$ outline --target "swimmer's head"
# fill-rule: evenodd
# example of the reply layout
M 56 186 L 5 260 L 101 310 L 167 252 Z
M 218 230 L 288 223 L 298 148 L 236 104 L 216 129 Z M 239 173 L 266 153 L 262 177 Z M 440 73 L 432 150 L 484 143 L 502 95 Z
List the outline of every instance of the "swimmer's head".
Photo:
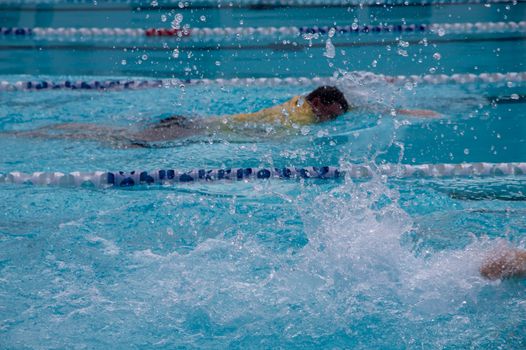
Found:
M 322 122 L 334 119 L 348 111 L 349 107 L 348 103 L 343 94 L 338 88 L 331 86 L 322 86 L 309 93 L 305 98 L 312 108 L 317 117 L 319 122 Z

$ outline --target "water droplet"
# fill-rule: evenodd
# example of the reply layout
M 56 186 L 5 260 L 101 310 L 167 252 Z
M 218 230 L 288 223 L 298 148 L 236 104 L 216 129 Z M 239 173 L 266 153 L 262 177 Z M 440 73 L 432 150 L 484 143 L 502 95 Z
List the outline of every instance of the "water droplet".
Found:
M 468 148 L 465 148 L 464 150 L 464 154 L 467 155 L 469 155 L 470 151 Z
M 409 56 L 408 55 L 407 51 L 402 49 L 398 49 L 397 53 L 402 56 L 405 57 Z
M 377 67 L 377 62 L 378 64 L 377 60 L 373 60 L 371 63 L 372 68 L 373 67 Z
M 206 20 L 206 16 L 202 15 L 201 17 L 200 15 L 200 21 L 205 22 Z
M 325 51 L 323 55 L 328 58 L 334 58 L 336 54 L 336 52 L 335 48 L 330 39 L 328 39 L 327 38 Z
M 331 28 L 329 31 L 328 36 L 331 38 L 334 36 L 336 31 L 335 32 L 335 28 Z
M 511 94 L 510 98 L 513 100 L 519 100 L 519 95 L 515 93 L 514 93 L 512 94 Z
M 433 54 L 433 58 L 436 60 L 440 60 L 441 58 L 441 54 L 437 52 L 438 53 L 435 53 Z
M 298 98 L 296 106 L 299 107 L 301 107 L 304 103 L 305 101 L 303 97 L 299 97 L 301 98 Z
M 444 29 L 445 28 L 439 28 L 437 33 L 439 33 L 437 34 L 441 37 L 445 35 L 446 33 Z
M 436 72 L 436 68 L 435 67 L 431 67 L 429 70 L 430 73 L 432 74 Z
M 148 55 L 147 54 L 143 54 L 141 57 L 142 60 L 144 61 L 148 59 Z
M 161 20 L 162 22 L 166 22 L 167 18 L 167 16 L 163 14 L 162 16 L 161 14 Z
M 172 57 L 177 58 L 179 57 L 179 51 L 177 48 L 173 50 L 172 53 Z
M 121 61 L 121 65 L 126 65 L 127 63 L 128 62 L 124 59 L 122 60 Z
M 221 62 L 219 61 L 215 61 L 215 65 L 218 66 L 222 65 L 221 64 Z
M 322 129 L 324 130 L 319 130 L 316 135 L 321 138 L 322 137 L 327 136 L 329 135 L 329 131 L 326 129 Z
M 414 87 L 413 83 L 409 82 L 405 83 L 404 87 L 408 90 L 410 91 L 414 89 L 412 88 Z
M 157 7 L 158 5 L 158 4 L 157 0 L 153 0 L 151 3 L 152 8 L 153 7 Z
M 358 25 L 355 21 L 354 23 L 352 23 L 351 27 L 353 30 L 357 30 L 358 29 Z
M 183 15 L 178 13 L 179 14 L 176 14 L 174 19 L 171 23 L 171 27 L 174 29 L 179 29 L 180 27 L 180 25 L 183 20 Z

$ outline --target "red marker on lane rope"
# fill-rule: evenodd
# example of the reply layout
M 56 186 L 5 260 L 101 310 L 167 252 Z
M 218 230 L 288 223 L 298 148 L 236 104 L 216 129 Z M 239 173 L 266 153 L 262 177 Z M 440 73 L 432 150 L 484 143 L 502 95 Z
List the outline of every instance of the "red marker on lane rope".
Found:
M 145 35 L 149 37 L 156 36 L 170 36 L 185 37 L 190 36 L 191 32 L 190 29 L 172 29 L 164 28 L 160 29 L 150 28 L 145 30 Z

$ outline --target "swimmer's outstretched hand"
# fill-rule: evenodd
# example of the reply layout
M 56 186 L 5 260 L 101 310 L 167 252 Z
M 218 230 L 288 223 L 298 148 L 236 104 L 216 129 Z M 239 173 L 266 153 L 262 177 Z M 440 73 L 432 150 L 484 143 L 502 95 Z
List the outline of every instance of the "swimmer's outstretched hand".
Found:
M 493 280 L 515 277 L 526 277 L 526 251 L 517 249 L 505 248 L 492 252 L 484 261 L 480 268 L 480 272 L 482 276 L 488 279 Z
M 412 110 L 400 109 L 395 112 L 400 115 L 410 116 L 428 118 L 438 118 L 442 115 L 434 111 L 430 110 Z

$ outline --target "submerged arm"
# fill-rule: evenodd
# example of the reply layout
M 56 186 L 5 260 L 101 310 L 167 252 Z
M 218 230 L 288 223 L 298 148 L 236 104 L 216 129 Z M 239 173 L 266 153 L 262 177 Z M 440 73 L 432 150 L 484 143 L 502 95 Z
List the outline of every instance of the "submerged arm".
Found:
M 436 118 L 440 117 L 440 114 L 436 112 L 435 111 L 422 109 L 423 110 L 416 109 L 412 110 L 406 109 L 398 109 L 397 108 L 396 113 L 400 115 L 412 116 L 426 118 Z
M 115 134 L 123 131 L 123 129 L 107 126 L 102 126 L 97 124 L 83 123 L 61 123 L 59 124 L 53 124 L 40 127 L 32 130 L 13 131 L 7 132 L 11 135 L 19 137 L 56 139 L 87 139 L 96 140 L 106 136 Z

